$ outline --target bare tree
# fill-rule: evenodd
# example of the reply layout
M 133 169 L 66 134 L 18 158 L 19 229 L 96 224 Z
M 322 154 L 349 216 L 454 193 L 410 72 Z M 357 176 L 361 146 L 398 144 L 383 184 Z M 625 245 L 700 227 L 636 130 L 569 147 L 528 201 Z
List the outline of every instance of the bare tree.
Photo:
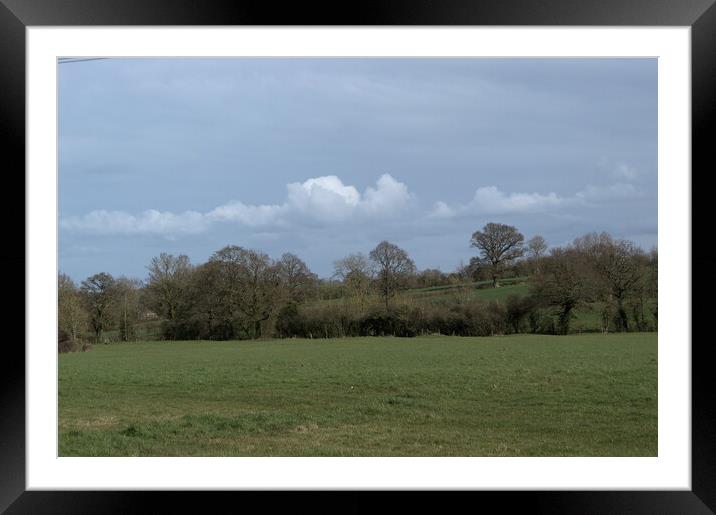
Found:
M 142 284 L 140 280 L 121 277 L 116 280 L 114 287 L 114 291 L 116 312 L 115 318 L 118 322 L 119 334 L 120 340 L 125 342 L 135 340 L 137 336 L 137 324 L 141 315 L 140 295 Z
M 300 302 L 311 296 L 315 293 L 318 283 L 318 279 L 317 275 L 311 272 L 305 262 L 292 253 L 284 253 L 277 264 L 280 277 L 287 297 L 290 302 Z
M 473 266 L 472 260 L 466 265 L 462 259 L 456 266 L 454 271 L 450 275 L 450 283 L 453 284 L 462 283 L 470 281 L 473 277 Z
M 227 289 L 223 272 L 224 265 L 216 261 L 210 261 L 194 267 L 188 284 L 183 294 L 189 299 L 181 304 L 187 308 L 182 310 L 182 315 L 174 329 L 174 337 L 184 338 L 188 335 L 193 338 L 226 339 L 235 338 L 235 325 L 234 321 L 236 308 L 231 305 L 229 296 L 230 290 Z
M 90 324 L 95 336 L 95 341 L 100 342 L 104 331 L 108 328 L 112 320 L 112 310 L 115 298 L 114 293 L 115 280 L 110 274 L 104 273 L 100 273 L 92 276 L 82 282 L 80 290 L 89 315 Z
M 182 309 L 182 304 L 186 299 L 185 291 L 189 284 L 192 268 L 189 259 L 186 255 L 175 256 L 162 252 L 158 257 L 154 257 L 148 267 L 149 275 L 147 286 L 147 303 L 156 314 L 166 319 L 169 323 L 169 333 L 168 337 L 173 338 L 173 328 L 179 317 Z
M 482 260 L 490 266 L 493 284 L 493 287 L 498 287 L 498 276 L 504 266 L 510 263 L 524 254 L 524 246 L 523 248 L 524 237 L 515 227 L 503 224 L 495 223 L 488 223 L 483 227 L 482 231 L 477 231 L 472 235 L 471 242 L 471 246 L 480 250 Z
M 530 257 L 537 258 L 542 257 L 547 249 L 547 243 L 542 236 L 536 235 L 530 239 L 527 243 L 527 250 L 529 253 Z
M 261 326 L 263 322 L 269 319 L 279 304 L 281 281 L 278 268 L 267 255 L 261 252 L 247 249 L 237 246 L 228 246 L 215 253 L 209 260 L 217 265 L 220 277 L 220 292 L 223 298 L 227 301 L 236 322 L 240 324 L 246 333 L 254 338 L 260 338 L 262 334 Z
M 582 254 L 574 249 L 553 248 L 549 256 L 542 258 L 542 264 L 537 274 L 533 277 L 530 289 L 533 297 L 543 304 L 557 309 L 558 331 L 562 334 L 568 334 L 571 319 L 575 309 L 590 299 L 593 292 L 589 274 L 589 265 Z
M 406 251 L 395 245 L 386 241 L 382 241 L 369 254 L 370 260 L 375 264 L 376 272 L 376 280 L 379 292 L 385 303 L 387 311 L 389 308 L 389 300 L 404 286 L 411 275 L 415 273 L 416 268 L 414 262 L 409 257 Z
M 448 275 L 437 269 L 426 269 L 419 272 L 417 276 L 417 287 L 426 287 L 441 286 L 449 284 L 450 282 Z
M 375 273 L 372 262 L 362 253 L 354 253 L 334 262 L 334 277 L 341 280 L 350 295 L 357 298 L 362 311 L 370 292 L 370 287 Z
M 656 324 L 658 325 L 658 251 L 656 247 L 653 247 L 649 254 L 649 264 L 647 278 L 647 285 L 646 289 L 647 293 L 652 299 L 653 303 L 651 308 L 651 312 Z
M 87 325 L 87 313 L 82 304 L 82 300 L 78 288 L 69 276 L 65 274 L 59 274 L 58 279 L 58 329 L 65 332 L 68 336 L 73 347 L 79 341 Z
M 616 240 L 604 232 L 600 234 L 592 233 L 574 240 L 572 247 L 588 257 L 601 280 L 602 293 L 607 303 L 613 303 L 616 311 L 615 321 L 619 331 L 629 331 L 629 322 L 625 302 L 628 297 L 636 293 L 641 284 L 642 278 L 642 271 L 639 261 L 644 259 L 643 252 L 632 243 L 626 240 Z

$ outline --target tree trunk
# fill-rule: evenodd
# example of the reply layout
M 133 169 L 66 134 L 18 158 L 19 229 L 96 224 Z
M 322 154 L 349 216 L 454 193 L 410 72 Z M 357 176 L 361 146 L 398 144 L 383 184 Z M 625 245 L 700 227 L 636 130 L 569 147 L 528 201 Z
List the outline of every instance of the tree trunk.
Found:
M 619 323 L 618 331 L 628 332 L 629 329 L 628 324 L 628 319 L 626 311 L 623 304 L 623 300 L 620 296 L 617 299 L 617 316 Z

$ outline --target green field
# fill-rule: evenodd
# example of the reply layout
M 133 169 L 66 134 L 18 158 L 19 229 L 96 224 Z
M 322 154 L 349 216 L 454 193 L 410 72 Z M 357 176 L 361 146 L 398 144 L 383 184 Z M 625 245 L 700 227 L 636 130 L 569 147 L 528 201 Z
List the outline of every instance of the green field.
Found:
M 487 337 L 350 338 L 337 340 L 286 340 L 227 342 L 156 342 L 97 345 L 89 352 L 59 355 L 59 456 L 655 456 L 657 452 L 657 333 L 559 335 L 522 335 Z

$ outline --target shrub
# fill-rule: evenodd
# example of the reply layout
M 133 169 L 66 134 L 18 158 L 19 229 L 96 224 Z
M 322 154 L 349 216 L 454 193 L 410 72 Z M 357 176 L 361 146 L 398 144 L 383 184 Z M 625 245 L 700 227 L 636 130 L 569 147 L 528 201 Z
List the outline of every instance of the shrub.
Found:
M 524 321 L 536 308 L 536 300 L 531 296 L 523 296 L 509 295 L 506 300 L 505 307 L 506 312 L 505 321 L 511 332 L 515 333 L 519 333 Z
M 528 315 L 528 320 L 531 333 L 544 334 L 557 334 L 557 328 L 554 317 L 552 315 L 547 309 L 540 308 L 538 309 L 533 309 Z
M 303 323 L 303 318 L 299 315 L 297 303 L 290 302 L 279 311 L 276 321 L 276 331 L 278 336 L 282 338 L 305 334 Z
M 58 351 L 61 353 L 72 352 L 76 350 L 76 346 L 75 342 L 71 339 L 70 335 L 64 330 L 60 328 L 58 331 Z
M 91 343 L 78 340 L 73 340 L 68 332 L 61 328 L 58 331 L 58 352 L 63 353 L 80 351 L 85 352 L 92 349 Z
M 426 331 L 421 309 L 416 307 L 399 306 L 389 311 L 374 309 L 359 320 L 359 334 L 363 336 L 383 336 L 390 335 L 398 337 L 413 337 Z

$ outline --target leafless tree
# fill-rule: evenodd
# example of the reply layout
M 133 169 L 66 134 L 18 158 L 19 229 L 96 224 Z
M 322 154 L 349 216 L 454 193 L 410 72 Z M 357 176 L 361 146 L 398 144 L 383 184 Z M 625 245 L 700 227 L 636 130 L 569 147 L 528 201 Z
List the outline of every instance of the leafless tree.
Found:
M 389 300 L 404 286 L 411 275 L 415 273 L 416 268 L 414 263 L 405 250 L 387 241 L 382 241 L 369 254 L 370 259 L 374 264 L 376 272 L 376 281 L 379 293 L 384 300 L 387 311 L 389 308 Z
M 100 342 L 104 331 L 108 328 L 112 320 L 112 310 L 115 299 L 115 280 L 110 274 L 104 273 L 100 273 L 92 276 L 82 282 L 80 290 L 87 310 L 89 314 L 90 325 L 95 336 L 95 341 Z
M 527 250 L 530 256 L 534 258 L 538 258 L 544 255 L 545 251 L 547 250 L 547 246 L 546 242 L 542 236 L 536 235 L 530 239 L 527 243 Z
M 334 278 L 341 280 L 349 295 L 357 299 L 361 310 L 363 310 L 370 292 L 371 284 L 375 274 L 373 264 L 366 256 L 361 253 L 354 253 L 334 262 Z
M 532 295 L 540 302 L 557 309 L 558 329 L 561 334 L 568 334 L 570 323 L 574 310 L 589 300 L 593 294 L 593 283 L 590 279 L 589 265 L 586 261 L 584 256 L 574 249 L 553 248 L 549 256 L 544 257 L 539 270 L 532 279 L 530 290 Z
M 73 347 L 80 340 L 87 326 L 88 317 L 83 305 L 79 290 L 75 284 L 69 276 L 65 274 L 59 274 L 58 279 L 58 328 L 67 334 Z
M 165 253 L 161 253 L 158 257 L 154 257 L 148 267 L 149 275 L 147 286 L 147 303 L 156 314 L 164 318 L 169 322 L 170 326 L 177 321 L 184 301 L 188 300 L 185 291 L 188 286 L 192 269 L 189 258 L 185 255 L 176 256 Z
M 651 308 L 652 317 L 653 316 L 656 323 L 658 324 L 658 251 L 656 247 L 651 249 L 649 256 L 649 265 L 647 279 L 647 294 L 654 300 Z
M 278 272 L 288 301 L 293 302 L 300 302 L 314 295 L 318 283 L 318 279 L 317 275 L 311 272 L 305 262 L 292 253 L 284 253 L 277 264 L 278 268 Z
M 482 260 L 490 266 L 493 284 L 493 287 L 498 287 L 498 277 L 503 267 L 520 257 L 524 254 L 524 237 L 515 227 L 503 224 L 495 223 L 487 223 L 481 231 L 477 231 L 472 235 L 471 242 L 471 246 L 480 250 Z
M 425 287 L 442 286 L 450 283 L 449 276 L 438 269 L 425 269 L 418 273 L 416 282 L 418 287 Z
M 116 313 L 114 317 L 117 321 L 119 332 L 119 339 L 122 341 L 131 341 L 136 339 L 137 335 L 136 331 L 138 322 L 141 315 L 141 308 L 140 299 L 142 284 L 141 280 L 124 277 L 120 277 L 115 281 L 114 290 Z
M 615 307 L 617 330 L 629 331 L 629 324 L 625 303 L 629 296 L 634 294 L 641 285 L 642 277 L 642 270 L 639 264 L 639 259 L 644 253 L 632 243 L 626 240 L 616 240 L 607 233 L 591 233 L 574 240 L 572 247 L 588 257 L 601 280 L 600 285 L 604 296 L 607 303 L 613 303 Z
M 236 246 L 228 246 L 215 253 L 209 260 L 218 266 L 220 295 L 228 304 L 236 321 L 242 326 L 245 332 L 255 338 L 260 338 L 262 334 L 262 322 L 268 320 L 279 305 L 281 280 L 278 268 L 267 255 L 261 252 Z

